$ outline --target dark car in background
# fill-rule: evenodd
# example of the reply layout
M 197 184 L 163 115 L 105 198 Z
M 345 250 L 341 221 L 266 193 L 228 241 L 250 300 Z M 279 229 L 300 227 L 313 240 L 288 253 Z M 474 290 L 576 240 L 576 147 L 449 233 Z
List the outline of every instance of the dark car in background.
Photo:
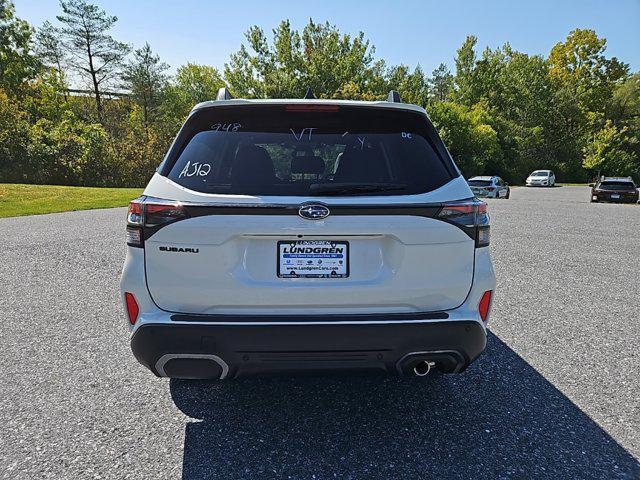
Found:
M 605 177 L 595 184 L 591 184 L 591 202 L 610 202 L 633 203 L 637 203 L 639 199 L 638 187 L 631 177 L 619 178 L 621 177 Z

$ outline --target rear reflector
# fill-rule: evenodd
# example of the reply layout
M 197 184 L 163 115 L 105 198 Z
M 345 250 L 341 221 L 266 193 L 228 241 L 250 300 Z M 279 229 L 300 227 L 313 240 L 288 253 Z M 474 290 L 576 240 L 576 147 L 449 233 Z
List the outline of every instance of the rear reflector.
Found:
M 125 291 L 125 299 L 127 312 L 130 323 L 132 326 L 136 323 L 139 312 L 139 308 L 136 300 L 133 294 Z
M 130 225 L 126 227 L 126 243 L 131 246 L 141 247 L 143 243 L 142 233 L 142 229 L 140 227 L 130 226 Z
M 479 303 L 478 310 L 483 322 L 487 321 L 489 311 L 491 303 L 492 296 L 492 292 L 491 290 L 485 291 Z
M 490 245 L 490 227 L 487 225 L 483 226 L 478 226 L 476 234 L 476 247 L 484 247 Z

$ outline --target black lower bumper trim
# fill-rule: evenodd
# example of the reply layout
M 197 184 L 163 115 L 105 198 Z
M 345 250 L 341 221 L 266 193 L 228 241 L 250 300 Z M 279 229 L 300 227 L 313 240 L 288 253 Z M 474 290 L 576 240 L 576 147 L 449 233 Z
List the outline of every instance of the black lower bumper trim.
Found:
M 217 356 L 228 365 L 228 377 L 267 373 L 347 369 L 385 371 L 389 373 L 408 373 L 410 365 L 403 365 L 404 359 L 416 360 L 420 357 L 438 359 L 438 352 L 445 352 L 448 358 L 457 359 L 454 363 L 444 362 L 437 367 L 447 372 L 461 372 L 485 349 L 486 333 L 481 324 L 475 321 L 436 321 L 423 323 L 311 325 L 200 325 L 175 323 L 144 324 L 135 331 L 131 340 L 132 350 L 137 360 L 158 375 L 158 360 L 169 355 Z M 198 378 L 197 371 L 191 376 L 180 367 L 178 375 L 172 375 L 172 371 L 163 371 L 168 376 Z

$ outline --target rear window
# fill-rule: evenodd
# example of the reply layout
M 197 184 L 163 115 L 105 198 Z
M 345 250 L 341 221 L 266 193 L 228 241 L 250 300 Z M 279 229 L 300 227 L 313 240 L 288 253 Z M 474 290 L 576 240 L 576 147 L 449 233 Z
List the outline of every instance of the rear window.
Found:
M 469 180 L 468 183 L 471 186 L 484 187 L 493 185 L 491 184 L 493 183 L 489 180 Z
M 416 113 L 388 109 L 338 106 L 318 104 L 311 106 L 293 104 L 285 106 L 218 107 L 197 112 L 190 118 L 179 136 L 162 173 L 175 182 L 187 188 L 204 193 L 297 196 L 355 195 L 402 195 L 428 192 L 443 185 L 453 178 L 454 169 L 449 159 L 441 159 L 433 142 L 440 141 L 425 117 Z
M 598 188 L 604 190 L 635 190 L 635 186 L 632 182 L 626 181 L 605 181 L 601 182 Z

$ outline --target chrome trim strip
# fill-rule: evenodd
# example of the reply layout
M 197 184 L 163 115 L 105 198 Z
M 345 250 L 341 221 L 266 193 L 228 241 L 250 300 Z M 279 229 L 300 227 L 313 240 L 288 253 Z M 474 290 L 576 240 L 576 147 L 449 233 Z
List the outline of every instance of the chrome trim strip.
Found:
M 161 356 L 156 363 L 156 369 L 162 377 L 168 377 L 164 369 L 167 362 L 173 359 L 205 359 L 212 360 L 218 364 L 223 370 L 219 379 L 224 379 L 227 375 L 229 371 L 229 366 L 219 356 L 211 354 L 166 354 Z

